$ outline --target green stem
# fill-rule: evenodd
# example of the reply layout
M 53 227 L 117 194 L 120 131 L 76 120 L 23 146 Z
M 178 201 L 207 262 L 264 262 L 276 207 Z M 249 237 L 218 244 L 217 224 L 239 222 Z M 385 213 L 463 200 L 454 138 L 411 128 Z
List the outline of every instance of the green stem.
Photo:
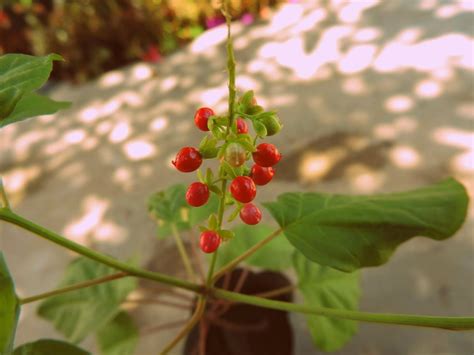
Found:
M 283 231 L 280 229 L 278 229 L 259 242 L 242 254 L 227 264 L 223 267 L 214 275 L 213 279 L 216 280 L 220 277 L 224 275 L 225 273 L 229 272 L 237 266 L 241 262 L 253 254 L 272 240 L 279 235 Z
M 192 316 L 189 320 L 181 330 L 169 344 L 161 351 L 160 355 L 165 355 L 169 353 L 179 342 L 183 337 L 187 335 L 201 318 L 204 312 L 206 303 L 204 298 L 200 297 L 197 303 L 196 308 Z
M 2 204 L 3 207 L 7 209 L 11 209 L 4 186 L 2 177 L 0 177 L 0 197 Z
M 18 226 L 42 237 L 52 242 L 75 252 L 79 254 L 104 264 L 132 275 L 152 280 L 200 293 L 202 292 L 202 287 L 194 283 L 159 273 L 149 271 L 129 265 L 129 264 L 119 261 L 114 258 L 98 252 L 76 243 L 62 236 L 20 216 L 5 208 L 0 208 L 0 219 Z
M 187 274 L 189 280 L 195 280 L 195 274 L 192 267 L 190 260 L 190 259 L 187 253 L 184 245 L 180 236 L 177 228 L 175 223 L 171 224 L 172 233 L 174 237 L 175 241 L 177 247 L 181 258 L 186 270 Z
M 284 311 L 291 311 L 300 313 L 316 315 L 349 320 L 388 324 L 438 328 L 450 330 L 474 330 L 474 317 L 448 317 L 426 316 L 402 314 L 391 314 L 373 313 L 335 309 L 323 307 L 316 307 L 279 301 L 237 293 L 220 289 L 213 289 L 213 294 L 215 297 L 272 309 Z
M 70 286 L 65 287 L 29 297 L 20 299 L 20 304 L 25 304 L 33 302 L 54 296 L 89 287 L 112 281 L 118 279 L 126 277 L 131 275 L 124 272 L 117 273 L 94 279 L 79 283 L 74 284 Z

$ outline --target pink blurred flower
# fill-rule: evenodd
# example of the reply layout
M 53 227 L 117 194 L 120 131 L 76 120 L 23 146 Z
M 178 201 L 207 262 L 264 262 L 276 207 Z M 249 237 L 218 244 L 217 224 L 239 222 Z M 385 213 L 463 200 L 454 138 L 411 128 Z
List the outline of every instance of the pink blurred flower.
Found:
M 246 13 L 244 14 L 243 14 L 240 20 L 244 25 L 248 25 L 254 22 L 255 18 L 254 17 L 251 13 Z
M 216 17 L 211 17 L 206 19 L 206 28 L 210 29 L 218 26 L 226 22 L 224 18 L 219 16 L 214 16 Z
M 161 58 L 161 55 L 157 46 L 155 45 L 149 45 L 147 51 L 143 53 L 142 57 L 142 61 L 143 60 L 147 62 L 154 63 L 158 62 Z

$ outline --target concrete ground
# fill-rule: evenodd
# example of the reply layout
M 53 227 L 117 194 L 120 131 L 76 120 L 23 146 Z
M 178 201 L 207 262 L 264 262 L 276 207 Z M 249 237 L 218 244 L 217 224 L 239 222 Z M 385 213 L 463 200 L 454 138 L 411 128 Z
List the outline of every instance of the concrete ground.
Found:
M 461 180 L 473 196 L 474 184 L 473 21 L 473 1 L 406 0 L 402 1 L 334 1 L 291 3 L 282 7 L 267 20 L 245 26 L 237 22 L 233 27 L 238 69 L 237 84 L 240 90 L 254 89 L 261 105 L 278 111 L 286 129 L 272 140 L 285 154 L 272 187 L 260 190 L 259 201 L 272 200 L 277 193 L 294 190 L 351 193 L 387 192 L 415 188 L 452 175 Z M 192 176 L 176 173 L 168 163 L 181 146 L 198 144 L 201 134 L 193 126 L 192 116 L 197 107 L 206 104 L 220 111 L 226 110 L 225 27 L 219 27 L 205 33 L 192 44 L 156 65 L 140 64 L 105 74 L 97 80 L 78 87 L 60 85 L 51 92 L 55 98 L 74 101 L 71 110 L 8 127 L 0 132 L 0 168 L 16 211 L 75 240 L 122 258 L 139 254 L 143 263 L 176 274 L 182 273 L 170 239 L 159 243 L 154 236 L 155 226 L 146 214 L 146 196 L 173 183 L 192 181 Z M 473 241 L 474 212 L 471 208 L 467 222 L 454 238 L 442 243 L 420 237 L 402 246 L 386 266 L 364 270 L 361 310 L 446 315 L 472 315 L 474 310 Z M 438 355 L 474 353 L 473 333 L 362 324 L 359 332 L 339 354 Z M 9 264 L 21 296 L 31 295 L 54 288 L 73 254 L 6 224 L 0 234 L 0 246 Z M 35 317 L 35 304 L 24 306 L 17 336 L 17 344 L 45 337 L 62 338 L 49 323 Z M 152 306 L 133 310 L 142 328 L 185 318 L 183 311 Z M 177 332 L 177 328 L 142 337 L 136 354 L 156 354 L 158 346 Z M 295 354 L 314 354 L 302 317 L 294 316 L 298 341 Z M 93 338 L 83 344 L 89 349 L 94 349 Z

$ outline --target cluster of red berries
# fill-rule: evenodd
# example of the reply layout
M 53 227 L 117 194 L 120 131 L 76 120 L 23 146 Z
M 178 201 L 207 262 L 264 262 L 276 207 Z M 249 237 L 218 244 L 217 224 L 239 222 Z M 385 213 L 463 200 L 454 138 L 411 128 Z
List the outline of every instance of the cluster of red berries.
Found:
M 273 144 L 261 143 L 255 147 L 252 145 L 253 150 L 252 155 L 254 163 L 250 170 L 246 170 L 241 175 L 234 177 L 230 185 L 230 193 L 234 200 L 239 202 L 240 217 L 243 222 L 250 225 L 254 225 L 260 222 L 262 215 L 258 207 L 250 202 L 255 198 L 257 191 L 256 185 L 266 185 L 271 181 L 275 173 L 273 166 L 279 162 L 281 155 Z M 184 147 L 177 154 L 172 163 L 180 172 L 191 172 L 196 170 L 202 165 L 203 157 L 199 149 L 192 147 Z M 203 206 L 208 202 L 210 195 L 210 189 L 207 182 L 194 182 L 187 187 L 186 200 L 189 205 L 195 207 Z M 233 168 L 243 167 L 250 155 L 239 143 L 228 142 L 225 146 L 225 151 L 222 155 L 221 159 L 226 161 Z M 201 233 L 200 240 L 200 248 L 207 253 L 212 253 L 218 248 L 222 239 L 218 232 L 213 230 L 206 230 Z M 215 115 L 211 108 L 203 107 L 196 111 L 194 118 L 195 125 L 202 131 L 210 131 L 209 124 L 210 117 Z M 239 117 L 235 123 L 235 132 L 239 135 L 248 135 L 249 128 L 245 119 Z M 247 137 L 251 141 L 251 137 Z

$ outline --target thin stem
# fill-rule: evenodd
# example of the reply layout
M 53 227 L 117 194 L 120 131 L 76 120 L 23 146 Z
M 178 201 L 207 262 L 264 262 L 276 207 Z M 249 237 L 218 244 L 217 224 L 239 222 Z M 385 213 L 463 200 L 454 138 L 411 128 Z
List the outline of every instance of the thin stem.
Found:
M 189 304 L 185 304 L 168 301 L 164 300 L 156 299 L 151 299 L 141 298 L 139 299 L 128 299 L 124 302 L 126 303 L 133 304 L 147 304 L 160 305 L 172 307 L 180 309 L 188 309 L 192 306 Z
M 181 320 L 167 323 L 158 325 L 156 326 L 149 327 L 141 330 L 141 334 L 145 336 L 160 331 L 171 329 L 180 326 L 188 321 L 188 319 L 184 320 Z
M 94 279 L 79 283 L 73 284 L 73 285 L 40 294 L 20 299 L 20 304 L 26 304 L 37 301 L 54 296 L 70 292 L 89 287 L 112 281 L 118 279 L 126 277 L 131 275 L 124 272 L 117 273 Z
M 181 340 L 185 336 L 190 332 L 195 325 L 201 318 L 204 312 L 206 303 L 204 298 L 200 297 L 197 303 L 196 308 L 192 316 L 183 328 L 171 342 L 162 350 L 161 355 L 165 355 L 169 353 Z
M 4 186 L 2 177 L 0 177 L 0 199 L 3 207 L 7 209 L 11 209 L 10 205 Z
M 184 245 L 180 236 L 177 228 L 175 223 L 172 223 L 171 226 L 172 233 L 174 237 L 176 245 L 183 263 L 185 267 L 187 274 L 189 280 L 195 280 L 195 274 L 192 267 L 190 260 L 190 259 L 187 253 Z
M 233 260 L 220 269 L 214 276 L 214 280 L 216 280 L 220 277 L 226 273 L 231 271 L 233 269 L 241 262 L 253 254 L 272 240 L 279 235 L 282 231 L 280 228 L 272 233 L 264 239 L 259 242 L 238 257 Z
M 213 296 L 229 300 L 282 311 L 290 311 L 307 314 L 311 314 L 335 318 L 376 323 L 403 325 L 437 328 L 452 330 L 474 330 L 474 317 L 448 317 L 426 316 L 402 314 L 385 314 L 335 309 L 324 307 L 317 307 L 291 303 L 247 295 L 232 292 L 220 289 L 213 289 Z
M 117 260 L 114 258 L 98 252 L 74 242 L 62 236 L 20 216 L 5 208 L 0 208 L 0 219 L 10 223 L 16 225 L 65 248 L 96 261 L 135 276 L 160 282 L 166 284 L 185 289 L 199 293 L 203 292 L 202 287 L 194 283 L 156 272 L 153 272 L 139 268 Z
M 288 285 L 290 286 L 286 286 L 272 290 L 252 295 L 254 296 L 264 298 L 272 298 L 281 295 L 290 293 L 296 289 L 295 285 Z

